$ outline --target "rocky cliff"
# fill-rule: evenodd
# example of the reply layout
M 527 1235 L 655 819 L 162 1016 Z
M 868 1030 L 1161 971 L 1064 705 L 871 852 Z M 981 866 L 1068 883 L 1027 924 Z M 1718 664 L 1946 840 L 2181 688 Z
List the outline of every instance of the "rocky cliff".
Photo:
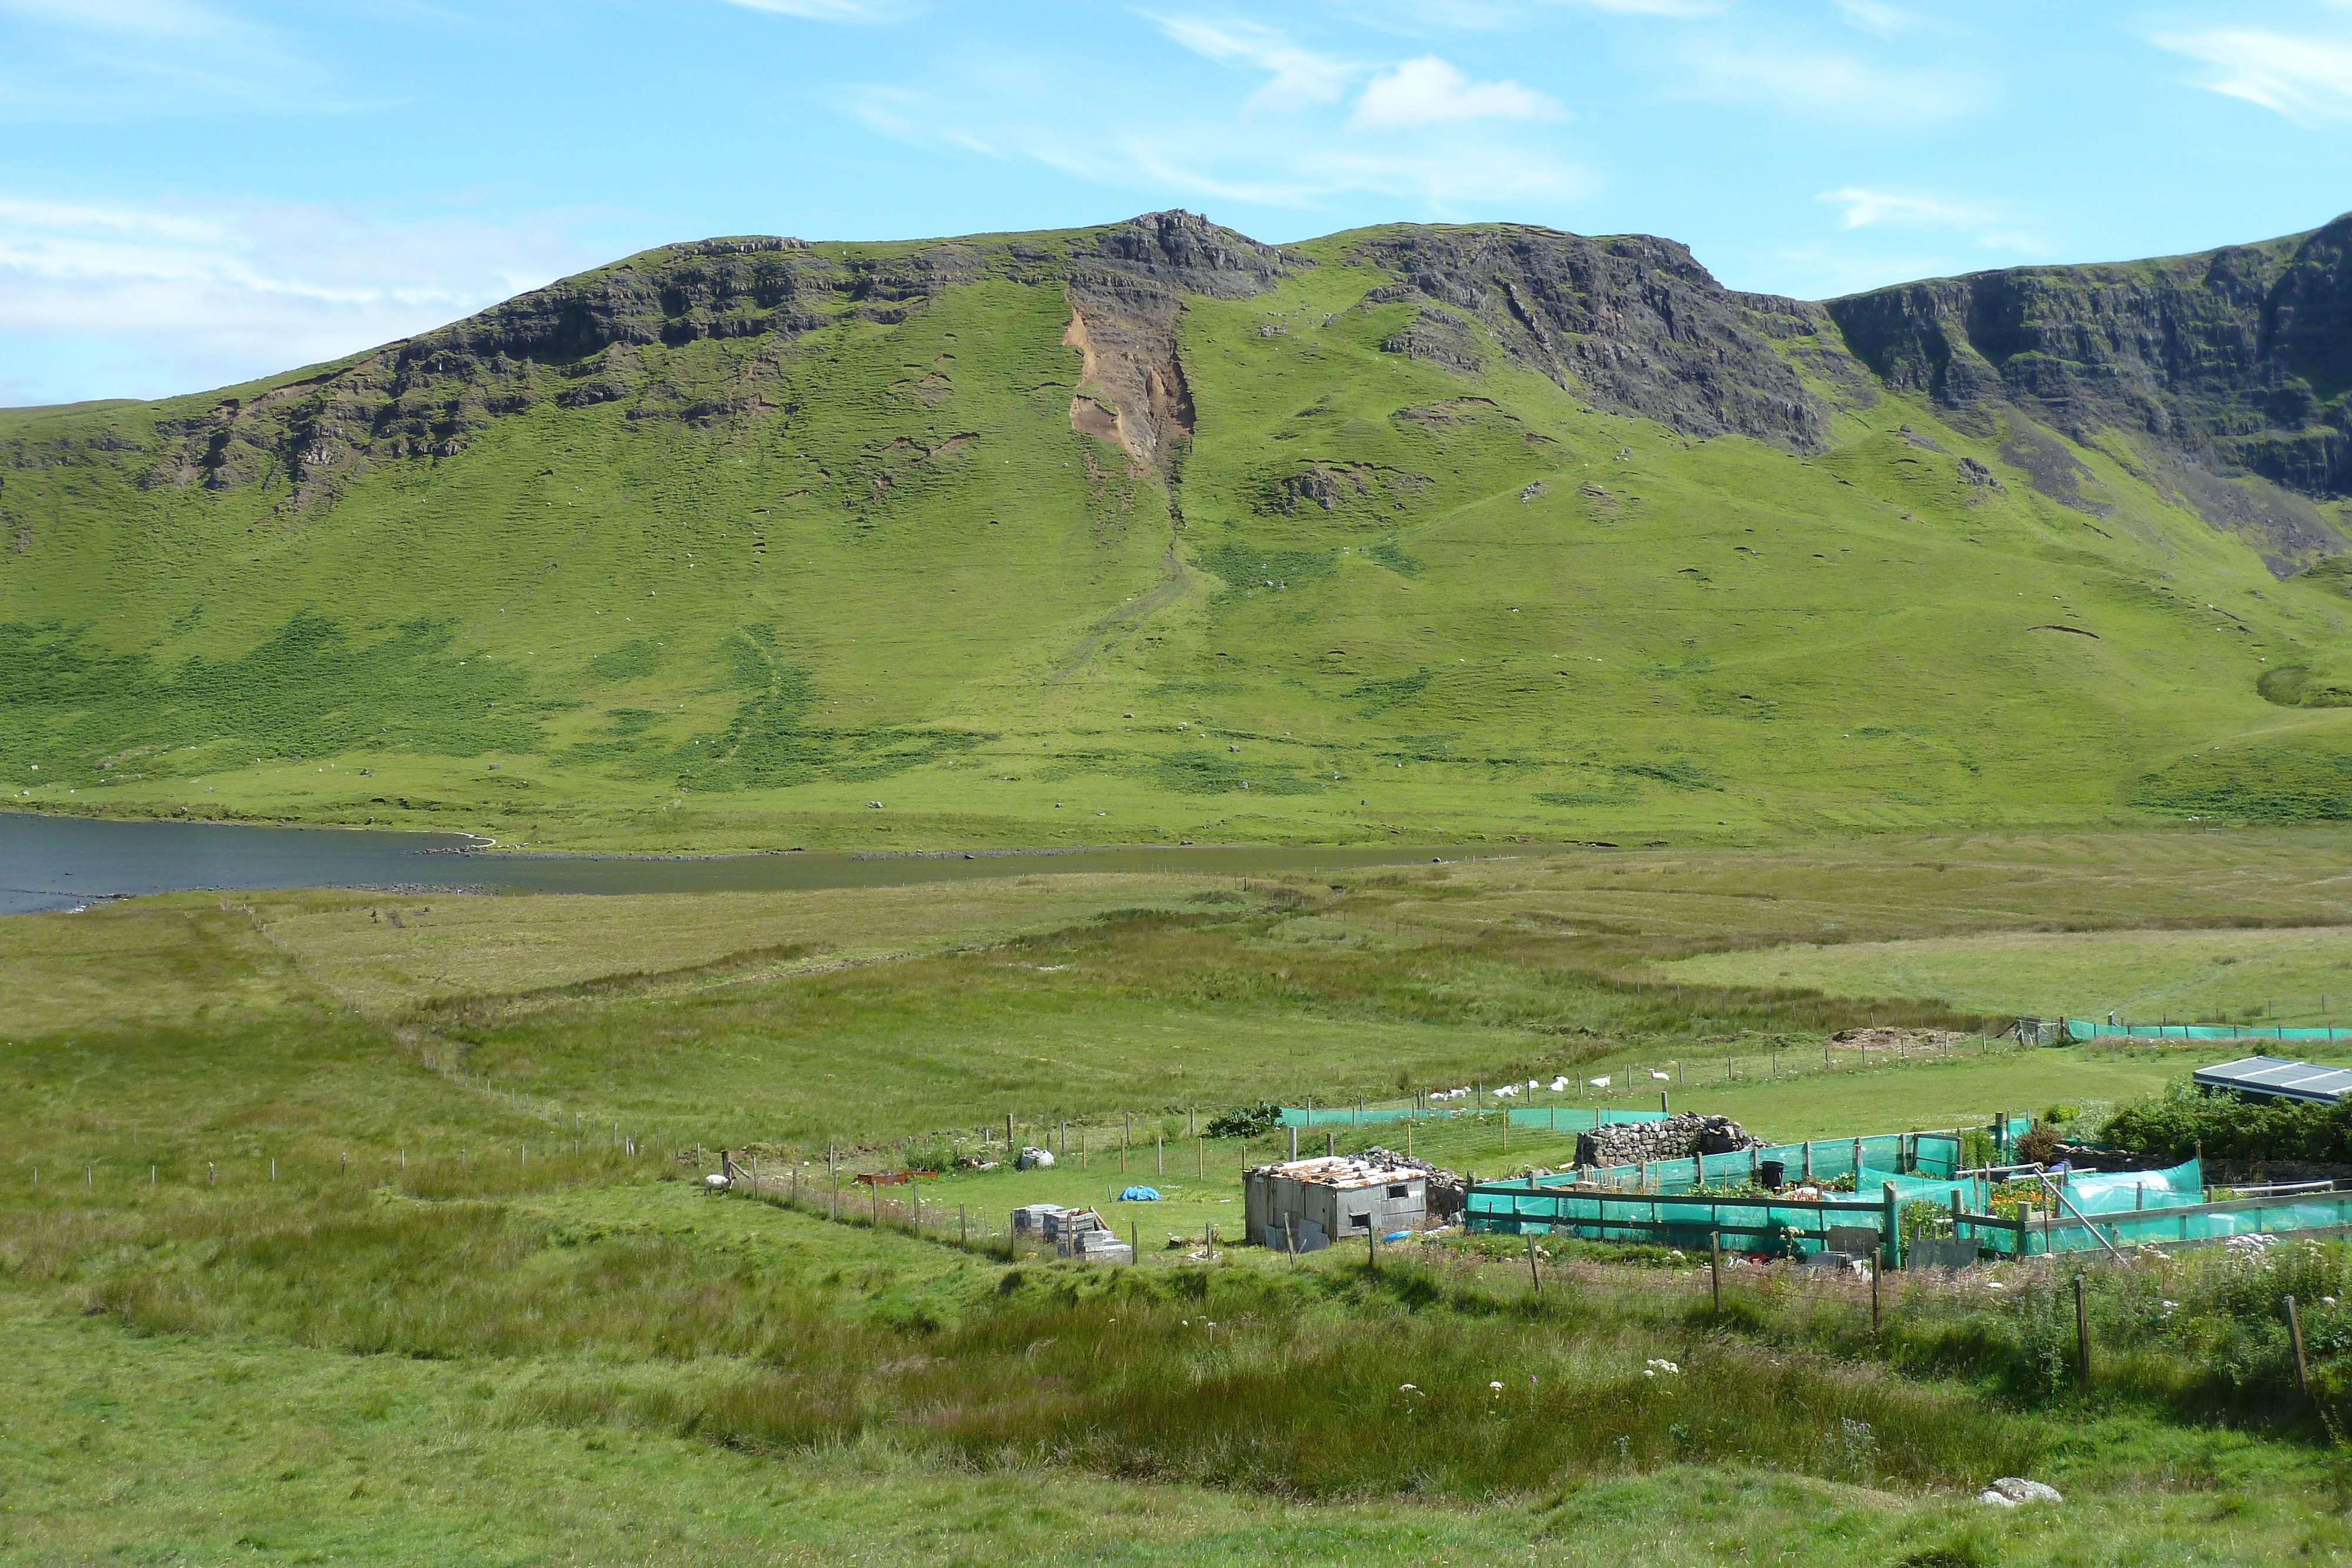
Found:
M 1643 235 L 1592 238 L 1528 226 L 1497 225 L 1460 227 L 1398 226 L 1366 237 L 1353 258 L 1396 274 L 1399 281 L 1370 295 L 1368 303 L 1413 298 L 1431 307 L 1398 348 L 1468 369 L 1475 353 L 1447 319 L 1449 310 L 1477 320 L 1511 358 L 1612 412 L 1656 419 L 1693 436 L 1740 434 L 1793 450 L 1810 450 L 1825 441 L 1830 411 L 1775 343 L 1811 336 L 1831 327 L 1821 306 L 1727 290 L 1676 242 Z
M 635 350 L 716 339 L 764 340 L 766 363 L 804 333 L 846 320 L 894 325 L 941 291 L 989 277 L 1066 288 L 1073 308 L 1072 345 L 1087 349 L 1087 381 L 1072 415 L 1081 425 L 1098 409 L 1106 434 L 1148 462 L 1160 456 L 1164 436 L 1190 432 L 1192 406 L 1174 350 L 1174 324 L 1187 295 L 1234 298 L 1259 291 L 1288 268 L 1280 252 L 1186 213 L 1161 213 L 1096 231 L 880 247 L 820 246 L 772 235 L 708 239 L 664 247 L 534 290 L 451 325 L 248 399 L 225 398 L 205 415 L 180 422 L 146 482 L 229 489 L 281 475 L 310 497 L 372 460 L 454 455 L 492 420 L 551 400 L 570 407 L 628 400 L 635 416 L 704 420 L 760 411 L 769 381 L 757 355 L 723 387 L 676 388 L 644 371 Z
M 1609 412 L 1655 419 L 1696 438 L 1741 434 L 1796 452 L 1825 445 L 1836 407 L 1867 405 L 1883 388 L 1927 396 L 1964 420 L 2016 413 L 2013 456 L 2059 498 L 2075 503 L 2074 462 L 2036 423 L 2087 442 L 2121 431 L 2159 461 L 2160 481 L 2217 524 L 2253 538 L 2280 568 L 2344 544 L 2336 525 L 2296 498 L 2352 494 L 2352 216 L 2309 234 L 2196 256 L 2118 265 L 2014 268 L 1906 285 L 1818 304 L 1727 290 L 1677 243 L 1650 236 L 1586 237 L 1522 225 L 1396 226 L 1347 237 L 1346 259 L 1391 275 L 1362 305 L 1415 301 L 1421 310 L 1387 347 L 1474 375 L 1496 351 Z M 1255 295 L 1308 262 L 1189 214 L 1161 212 L 1096 230 L 871 247 L 811 245 L 774 235 L 719 238 L 667 246 L 553 285 L 335 369 L 171 423 L 143 483 L 223 490 L 283 477 L 299 509 L 377 461 L 456 455 L 493 420 L 548 401 L 574 407 L 626 400 L 631 417 L 708 422 L 767 409 L 776 360 L 803 334 L 840 322 L 898 323 L 942 291 L 991 277 L 1064 289 L 1070 308 L 1065 341 L 1084 354 L 1071 423 L 1125 448 L 1137 469 L 1171 476 L 1195 420 L 1176 329 L 1186 298 Z M 757 340 L 716 382 L 678 386 L 646 371 L 636 350 L 709 340 Z M 2218 483 L 2241 473 L 2272 481 L 2285 496 Z
M 1885 385 L 1927 395 L 1947 409 L 1963 413 L 2005 402 L 2078 439 L 2095 439 L 2103 429 L 2136 433 L 2209 470 L 2252 472 L 2305 497 L 2352 493 L 2352 215 L 2305 235 L 2191 256 L 2118 265 L 2013 268 L 1900 286 L 1832 301 L 1825 307 L 1853 353 Z

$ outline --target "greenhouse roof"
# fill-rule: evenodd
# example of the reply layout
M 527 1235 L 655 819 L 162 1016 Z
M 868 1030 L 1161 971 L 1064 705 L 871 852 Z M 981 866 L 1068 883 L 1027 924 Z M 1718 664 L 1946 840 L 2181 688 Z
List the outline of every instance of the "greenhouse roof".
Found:
M 2332 1103 L 2352 1098 L 2352 1071 L 2257 1055 L 2196 1070 L 2191 1080 L 2199 1086 L 2262 1098 L 2278 1098 Z

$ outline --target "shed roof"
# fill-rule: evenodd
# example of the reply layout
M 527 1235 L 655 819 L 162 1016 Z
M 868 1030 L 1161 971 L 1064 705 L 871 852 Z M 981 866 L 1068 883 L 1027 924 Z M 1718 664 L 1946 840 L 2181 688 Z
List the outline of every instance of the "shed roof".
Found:
M 2197 1085 L 2252 1096 L 2334 1103 L 2352 1096 L 2352 1071 L 2265 1056 L 2253 1056 L 2199 1069 L 2191 1076 Z
M 1422 1170 L 1378 1164 L 1349 1156 L 1322 1156 L 1262 1166 L 1253 1173 L 1282 1177 L 1306 1184 L 1345 1189 L 1402 1182 L 1426 1181 L 1427 1173 Z

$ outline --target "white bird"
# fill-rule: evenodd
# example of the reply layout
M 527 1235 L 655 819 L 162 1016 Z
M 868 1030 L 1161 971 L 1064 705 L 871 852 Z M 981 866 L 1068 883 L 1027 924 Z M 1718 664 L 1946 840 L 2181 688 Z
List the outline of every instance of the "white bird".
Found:
M 1554 1092 L 1565 1092 L 1570 1086 L 1569 1080 L 1563 1075 L 1557 1076 L 1549 1086 L 1550 1091 Z
M 1604 1089 L 1611 1086 L 1612 1081 L 1611 1076 L 1601 1076 L 1587 1080 L 1589 1085 L 1595 1088 Z
M 1665 1082 L 1671 1082 L 1671 1075 L 1665 1072 L 1654 1070 L 1650 1073 L 1651 1078 L 1655 1081 Z
M 1518 1087 L 1514 1085 L 1499 1087 L 1493 1092 L 1493 1097 L 1499 1099 L 1513 1096 L 1519 1092 Z

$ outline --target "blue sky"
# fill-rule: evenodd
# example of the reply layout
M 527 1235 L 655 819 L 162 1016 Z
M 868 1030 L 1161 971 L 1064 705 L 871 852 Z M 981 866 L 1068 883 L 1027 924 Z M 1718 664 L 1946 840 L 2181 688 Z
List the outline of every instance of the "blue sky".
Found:
M 2352 206 L 2352 0 L 2215 0 L 2137 6 L 2086 0 L 1322 0 L 997 5 L 921 0 L 0 0 L 0 404 L 194 391 L 325 358 L 430 327 L 572 270 L 671 239 L 751 232 L 858 239 L 1074 225 L 1182 205 L 1273 242 L 1389 220 L 1511 219 L 1590 233 L 1643 231 L 1683 239 L 1727 285 L 1814 298 L 1983 267 L 2176 253 L 2309 228 Z

